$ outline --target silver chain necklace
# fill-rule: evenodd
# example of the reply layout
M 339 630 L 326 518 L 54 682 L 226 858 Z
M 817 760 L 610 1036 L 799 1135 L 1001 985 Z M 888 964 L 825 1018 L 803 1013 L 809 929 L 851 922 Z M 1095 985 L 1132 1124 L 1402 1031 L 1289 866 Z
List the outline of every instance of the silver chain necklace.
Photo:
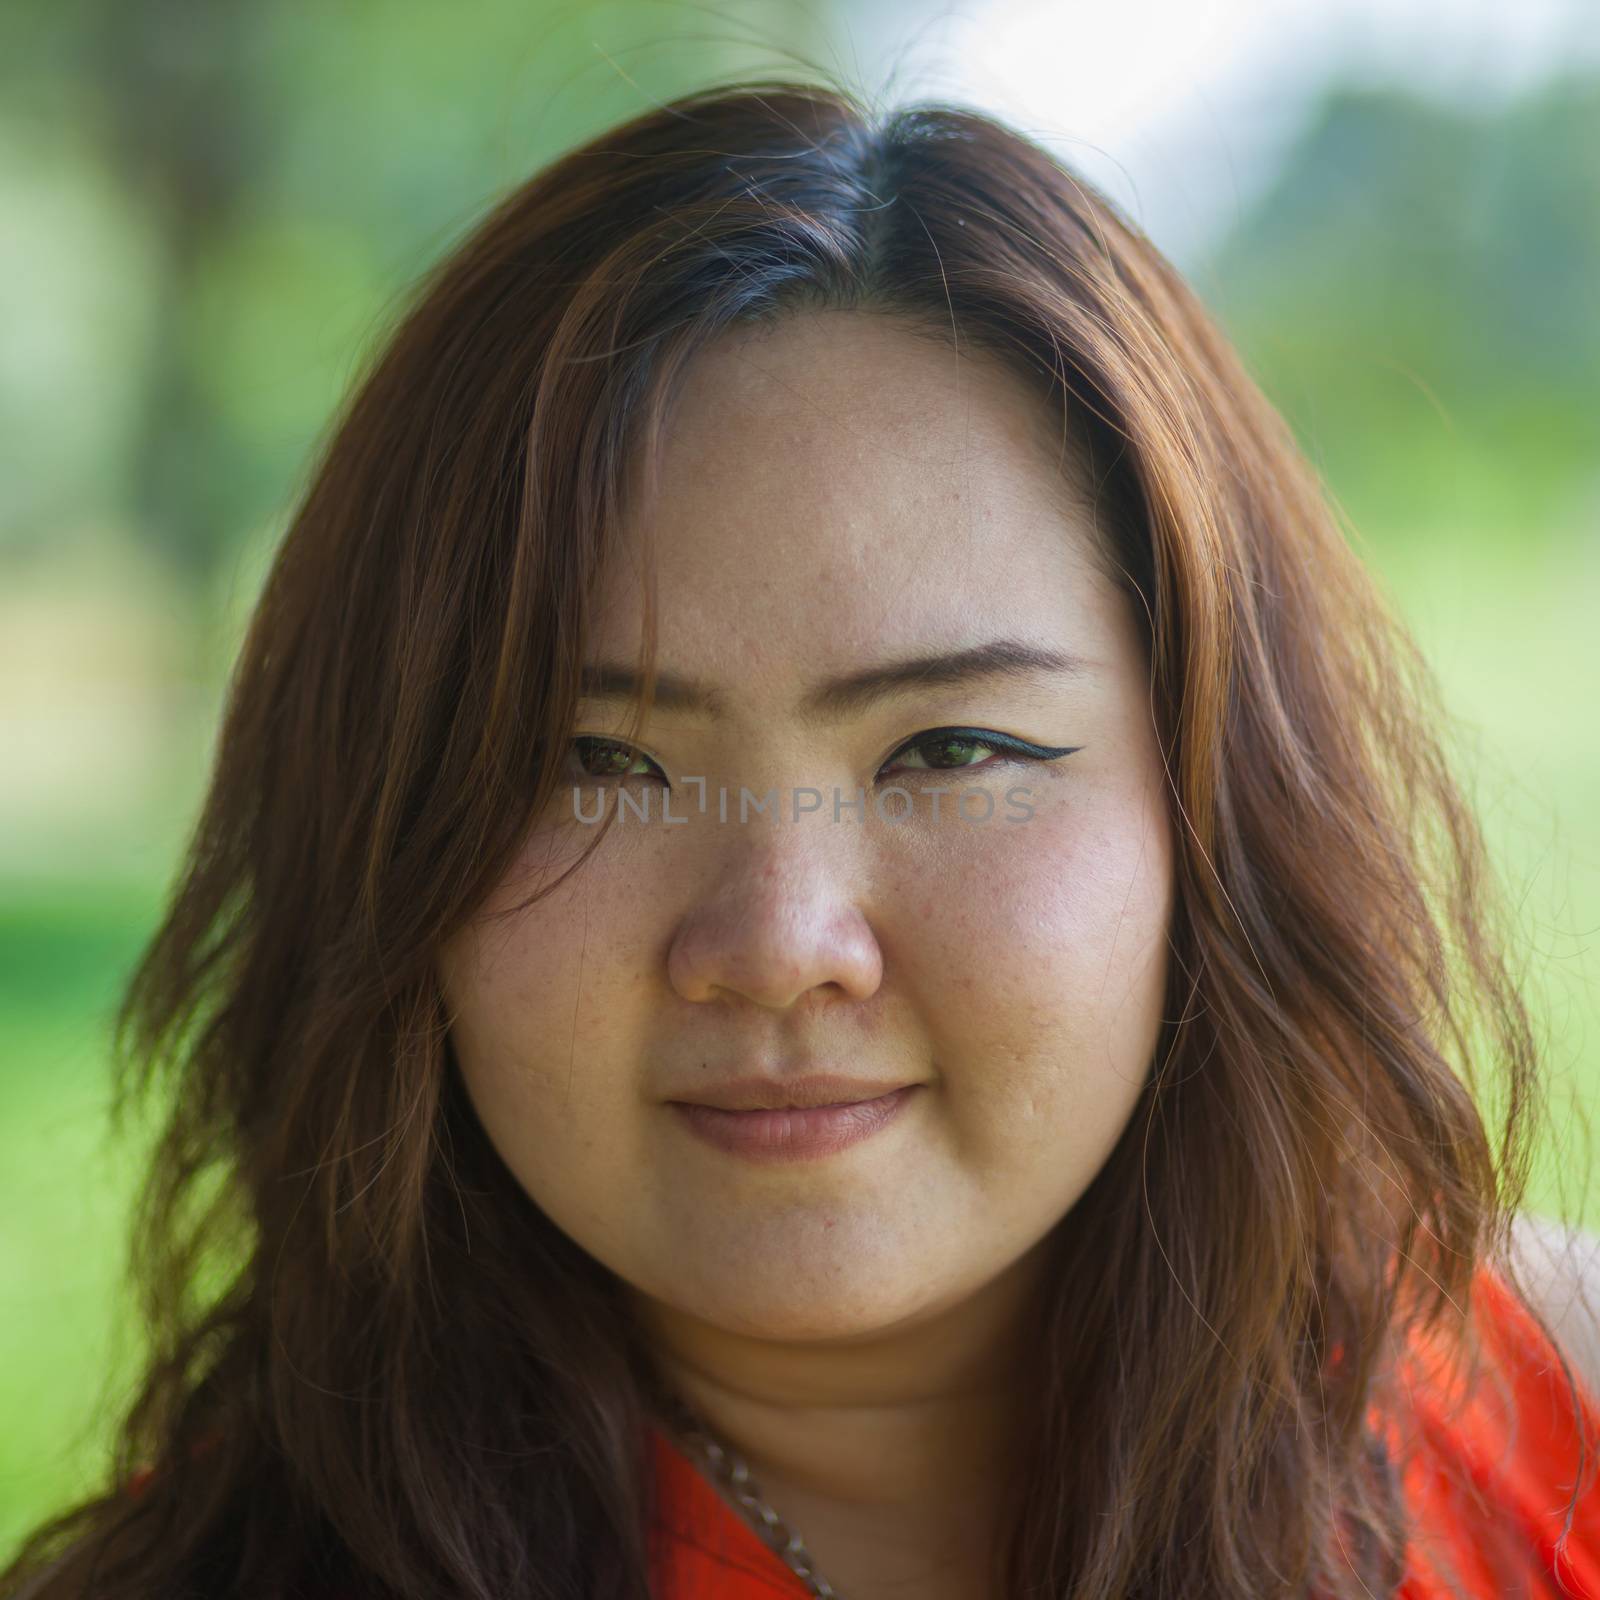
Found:
M 760 1537 L 804 1583 L 809 1594 L 823 1600 L 842 1600 L 835 1589 L 818 1573 L 802 1539 L 762 1497 L 745 1461 L 738 1453 L 715 1438 L 701 1420 L 676 1391 L 668 1391 L 661 1398 L 677 1435 L 710 1467 Z

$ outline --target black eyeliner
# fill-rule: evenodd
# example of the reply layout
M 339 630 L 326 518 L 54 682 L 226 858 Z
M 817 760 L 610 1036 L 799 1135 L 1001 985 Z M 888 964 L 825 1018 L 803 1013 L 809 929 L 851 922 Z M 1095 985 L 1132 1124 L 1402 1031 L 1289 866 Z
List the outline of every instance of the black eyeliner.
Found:
M 906 741 L 888 756 L 879 771 L 906 751 L 940 739 L 964 739 L 1037 760 L 1050 760 L 1074 753 L 1084 747 L 1052 747 L 1039 745 L 991 730 L 972 727 L 941 727 L 924 731 Z M 962 769 L 952 768 L 935 770 L 957 771 Z

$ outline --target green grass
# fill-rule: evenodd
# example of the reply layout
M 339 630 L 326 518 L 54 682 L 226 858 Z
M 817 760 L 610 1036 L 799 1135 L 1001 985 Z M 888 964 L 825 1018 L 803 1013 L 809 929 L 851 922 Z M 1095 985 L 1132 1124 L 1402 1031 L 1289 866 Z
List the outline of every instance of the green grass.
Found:
M 122 975 L 138 950 L 156 908 L 154 890 L 74 890 L 63 886 L 58 892 L 14 892 L 0 901 L 0 1033 L 6 1065 L 0 1083 L 0 1416 L 0 1552 L 7 1552 L 32 1522 L 90 1487 L 104 1459 L 117 1397 L 125 1389 L 134 1349 L 118 1296 L 126 1217 L 135 1178 L 134 1151 L 110 1143 L 107 1122 L 109 1013 Z

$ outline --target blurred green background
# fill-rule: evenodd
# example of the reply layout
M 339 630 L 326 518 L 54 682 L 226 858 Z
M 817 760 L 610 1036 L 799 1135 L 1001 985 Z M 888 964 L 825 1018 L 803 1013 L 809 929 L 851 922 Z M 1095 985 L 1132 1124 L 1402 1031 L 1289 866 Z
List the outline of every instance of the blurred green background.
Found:
M 0 1560 L 34 1519 L 92 1481 L 136 1351 L 117 1283 L 138 1148 L 107 1139 L 106 1019 L 125 971 L 152 926 L 204 785 L 223 683 L 255 592 L 328 413 L 409 285 L 504 189 L 561 150 L 661 98 L 737 72 L 796 71 L 813 61 L 869 90 L 961 99 L 1012 115 L 994 84 L 905 72 L 915 8 L 886 5 L 701 6 L 511 4 L 198 5 L 177 0 L 24 0 L 0 24 L 0 732 Z M 1134 177 L 1128 203 L 1222 318 L 1318 463 L 1374 569 L 1422 640 L 1465 734 L 1459 755 L 1519 913 L 1518 961 L 1535 1002 L 1559 1110 L 1539 1168 L 1534 1207 L 1600 1228 L 1572 1120 L 1600 1100 L 1600 642 L 1600 76 L 1579 52 L 1550 48 L 1510 91 L 1369 62 L 1359 29 L 1347 49 L 1301 40 L 1255 58 L 1214 39 L 1219 72 L 1194 115 L 1120 124 L 1089 149 L 1071 97 L 1018 123 Z M 1140 55 L 1107 34 L 1079 69 L 1139 89 Z M 1024 56 L 1015 6 L 972 4 L 965 21 Z M 1184 203 L 1146 213 L 1163 184 Z

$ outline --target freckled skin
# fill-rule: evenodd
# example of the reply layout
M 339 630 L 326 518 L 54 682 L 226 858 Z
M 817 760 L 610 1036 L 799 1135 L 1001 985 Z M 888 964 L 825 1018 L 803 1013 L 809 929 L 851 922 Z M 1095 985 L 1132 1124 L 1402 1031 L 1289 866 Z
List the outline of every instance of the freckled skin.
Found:
M 516 920 L 468 929 L 439 958 L 457 1053 L 476 1111 L 516 1177 L 554 1222 L 616 1273 L 702 1408 L 767 1463 L 771 1481 L 801 1483 L 808 1463 L 859 1459 L 862 1491 L 911 1463 L 943 1395 L 984 1385 L 1042 1239 L 1069 1213 L 1127 1126 L 1157 1042 L 1172 901 L 1171 830 L 1133 606 L 1097 569 L 1089 513 L 1064 507 L 1056 434 L 1017 379 L 980 359 L 942 351 L 877 318 L 829 313 L 727 338 L 698 360 L 674 418 L 655 515 L 661 668 L 715 683 L 728 706 L 717 723 L 656 712 L 636 743 L 673 781 L 687 824 L 620 822 L 580 874 Z M 923 1084 L 889 1129 L 822 1161 L 755 1167 L 692 1139 L 663 1099 L 701 1082 L 800 1058 L 821 1069 Z M 1090 673 L 922 690 L 833 725 L 803 726 L 793 709 L 805 684 L 825 675 L 999 638 L 1063 647 L 1093 662 Z M 983 727 L 1078 752 L 1053 762 L 875 775 L 906 738 L 948 725 Z M 716 819 L 716 785 L 868 792 L 867 821 Z M 631 571 L 618 568 L 603 595 L 595 657 L 632 659 L 643 601 Z M 525 880 L 584 830 L 560 815 L 546 820 L 487 912 L 527 889 Z M 936 824 L 926 794 L 899 826 L 871 816 L 874 783 L 948 787 Z M 609 736 L 623 725 L 613 707 L 583 712 L 578 732 Z M 1004 822 L 1007 787 L 1027 785 L 1035 811 L 1025 823 Z M 986 824 L 956 814 L 961 791 L 994 796 Z M 806 1430 L 803 1401 L 831 1410 L 825 1451 Z M 848 1408 L 861 1407 L 860 1449 L 837 1449 Z M 701 816 L 681 776 L 704 775 L 713 801 Z

